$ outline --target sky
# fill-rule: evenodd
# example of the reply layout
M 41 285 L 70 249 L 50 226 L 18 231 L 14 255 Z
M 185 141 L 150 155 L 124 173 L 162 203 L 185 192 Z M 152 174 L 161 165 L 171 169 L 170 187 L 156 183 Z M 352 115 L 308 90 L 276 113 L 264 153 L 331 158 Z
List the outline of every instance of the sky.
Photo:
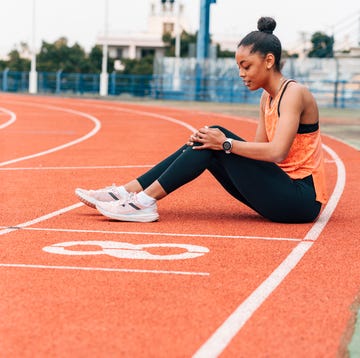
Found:
M 34 37 L 37 51 L 43 41 L 52 43 L 61 37 L 66 37 L 72 46 L 76 41 L 88 52 L 95 44 L 97 36 L 104 34 L 105 14 L 105 3 L 108 1 L 109 14 L 108 19 L 109 34 L 115 33 L 120 34 L 142 32 L 147 30 L 147 20 L 150 9 L 150 0 L 0 0 L 0 56 L 6 55 L 23 41 L 32 47 Z M 335 34 L 335 41 L 342 42 L 347 35 L 351 43 L 355 45 L 360 41 L 360 5 L 359 0 L 343 0 L 339 1 L 323 0 L 303 0 L 297 1 L 271 0 L 217 0 L 215 4 L 211 4 L 210 31 L 212 35 L 220 37 L 231 37 L 240 39 L 249 32 L 256 29 L 256 24 L 259 17 L 264 16 L 273 16 L 277 22 L 275 33 L 281 41 L 284 49 L 291 49 L 300 43 L 304 35 L 309 39 L 315 31 L 322 31 L 329 35 Z M 192 32 L 196 32 L 199 26 L 200 0 L 174 0 L 182 2 L 185 6 Z M 33 13 L 35 13 L 35 26 L 33 32 Z

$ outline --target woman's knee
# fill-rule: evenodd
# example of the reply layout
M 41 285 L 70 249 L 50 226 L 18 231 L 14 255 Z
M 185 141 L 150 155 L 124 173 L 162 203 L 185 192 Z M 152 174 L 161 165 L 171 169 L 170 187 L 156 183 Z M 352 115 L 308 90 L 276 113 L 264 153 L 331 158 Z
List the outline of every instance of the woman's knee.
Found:
M 219 125 L 212 125 L 208 127 L 210 128 L 214 128 L 218 129 L 225 134 L 226 137 L 229 137 L 238 140 L 244 141 L 244 139 L 227 129 L 226 128 Z
M 208 127 L 211 128 L 215 129 L 216 128 L 222 131 L 229 131 L 227 129 L 219 125 L 212 125 Z

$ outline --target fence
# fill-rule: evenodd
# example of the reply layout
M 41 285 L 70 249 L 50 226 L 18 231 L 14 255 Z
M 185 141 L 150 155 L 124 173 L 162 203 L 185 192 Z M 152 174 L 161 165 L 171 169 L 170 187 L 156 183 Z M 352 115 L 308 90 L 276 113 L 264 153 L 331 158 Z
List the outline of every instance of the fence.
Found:
M 206 61 L 200 66 L 195 59 L 183 59 L 165 58 L 155 62 L 153 75 L 144 76 L 140 75 L 124 75 L 113 72 L 109 75 L 108 94 L 114 96 L 126 94 L 134 96 L 168 100 L 202 101 L 240 103 L 259 103 L 261 91 L 250 92 L 238 76 L 238 71 L 232 59 L 212 61 Z M 309 87 L 316 98 L 320 106 L 327 107 L 352 108 L 360 108 L 360 59 L 345 62 L 333 59 L 323 60 L 306 59 L 301 61 L 292 59 L 285 62 L 282 72 L 286 77 L 293 78 Z M 61 95 L 72 94 L 99 94 L 100 84 L 100 74 L 93 74 L 65 73 L 59 71 L 55 73 L 38 72 L 38 93 L 52 93 Z M 0 71 L 0 90 L 7 92 L 27 92 L 29 87 L 29 72 Z

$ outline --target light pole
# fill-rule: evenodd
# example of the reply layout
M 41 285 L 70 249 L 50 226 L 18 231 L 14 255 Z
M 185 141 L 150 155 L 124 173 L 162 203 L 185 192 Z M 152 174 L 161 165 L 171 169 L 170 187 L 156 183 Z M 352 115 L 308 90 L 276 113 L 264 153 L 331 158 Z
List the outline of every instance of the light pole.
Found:
M 197 60 L 203 60 L 208 58 L 210 37 L 209 33 L 210 15 L 210 5 L 216 3 L 216 0 L 200 0 L 200 24 L 198 33 L 197 38 Z
M 177 6 L 175 10 L 175 57 L 180 58 L 181 38 L 181 31 L 180 18 L 182 6 L 180 0 L 177 1 Z
M 207 90 L 206 85 L 202 85 L 203 79 L 203 67 L 206 59 L 208 58 L 210 37 L 209 33 L 210 15 L 210 5 L 216 3 L 216 0 L 200 0 L 200 19 L 199 30 L 197 36 L 197 53 L 196 70 L 196 95 L 199 100 L 203 100 L 206 95 Z
M 108 1 L 110 0 L 105 0 L 105 7 L 104 28 L 104 41 L 103 46 L 102 67 L 102 71 L 100 77 L 100 95 L 103 96 L 107 96 L 108 94 L 108 74 L 107 70 L 108 54 Z
M 36 38 L 35 34 L 36 30 L 36 0 L 33 0 L 32 13 L 32 38 L 31 69 L 29 75 L 29 93 L 34 94 L 38 93 L 37 92 L 37 82 L 36 61 Z
M 181 46 L 181 31 L 180 18 L 180 14 L 182 7 L 182 3 L 181 5 L 180 0 L 178 0 L 176 4 L 175 12 L 174 16 L 175 22 L 174 31 L 175 29 L 175 59 L 173 87 L 174 90 L 179 90 L 180 88 L 180 64 L 181 50 L 180 52 Z

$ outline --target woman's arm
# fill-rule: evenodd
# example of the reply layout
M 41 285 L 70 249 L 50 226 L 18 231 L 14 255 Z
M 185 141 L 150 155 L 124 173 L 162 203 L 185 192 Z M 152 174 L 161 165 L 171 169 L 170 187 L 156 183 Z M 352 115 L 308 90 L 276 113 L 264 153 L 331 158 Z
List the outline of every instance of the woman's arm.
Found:
M 256 142 L 246 142 L 235 140 L 233 142 L 232 153 L 253 159 L 274 162 L 280 162 L 286 158 L 294 139 L 298 129 L 301 114 L 303 110 L 303 100 L 301 87 L 293 82 L 287 89 L 283 96 L 280 107 L 281 116 L 273 139 L 271 142 L 263 141 L 265 133 L 264 114 L 260 115 L 260 119 L 259 124 L 255 138 Z M 222 144 L 226 138 L 224 134 L 217 128 L 210 128 L 204 127 L 190 138 L 190 144 L 195 141 L 204 145 L 192 147 L 194 150 L 209 149 L 222 150 Z

